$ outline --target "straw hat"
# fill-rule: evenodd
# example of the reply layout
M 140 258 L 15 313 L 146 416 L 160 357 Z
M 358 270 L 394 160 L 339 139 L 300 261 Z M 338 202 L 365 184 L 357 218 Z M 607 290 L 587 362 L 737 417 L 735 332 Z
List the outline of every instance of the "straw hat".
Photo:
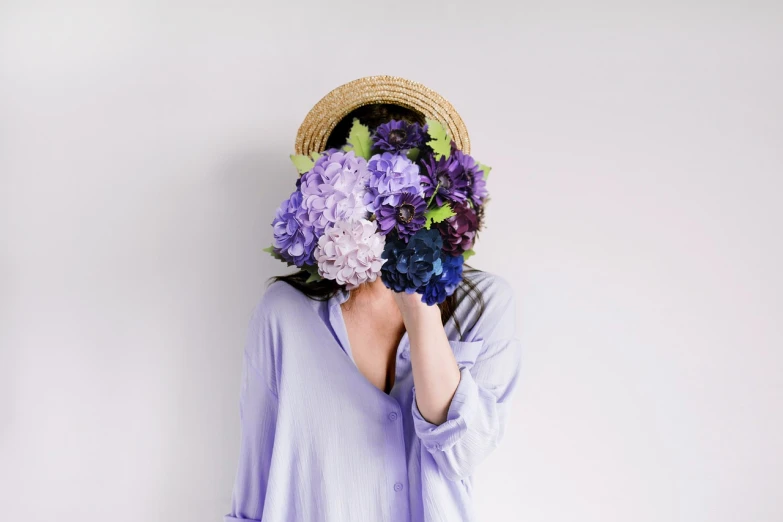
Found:
M 320 100 L 309 112 L 298 130 L 295 145 L 295 153 L 307 155 L 324 150 L 328 137 L 338 122 L 352 111 L 361 106 L 376 103 L 395 104 L 415 111 L 430 119 L 435 119 L 444 125 L 458 148 L 467 154 L 470 154 L 470 143 L 467 130 L 462 119 L 452 105 L 438 93 L 417 82 L 395 76 L 379 75 L 360 78 L 335 88 Z

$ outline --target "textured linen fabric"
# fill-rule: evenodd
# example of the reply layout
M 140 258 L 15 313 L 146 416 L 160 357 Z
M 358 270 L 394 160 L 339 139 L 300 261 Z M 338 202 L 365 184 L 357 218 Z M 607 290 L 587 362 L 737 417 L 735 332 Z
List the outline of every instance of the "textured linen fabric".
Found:
M 283 281 L 270 284 L 252 315 L 246 346 L 240 396 L 241 446 L 230 511 L 224 522 L 249 521 L 276 522 L 448 522 L 475 521 L 472 505 L 472 473 L 503 437 L 510 401 L 519 378 L 521 347 L 515 332 L 515 303 L 512 290 L 504 278 L 484 272 L 466 272 L 484 294 L 486 308 L 480 318 L 470 299 L 464 299 L 454 312 L 464 333 L 461 340 L 453 318 L 444 326 L 460 370 L 460 382 L 448 408 L 447 420 L 438 426 L 424 419 L 416 404 L 407 332 L 397 347 L 395 384 L 388 395 L 366 380 L 353 360 L 340 304 L 350 296 L 344 289 L 328 301 L 313 301 Z

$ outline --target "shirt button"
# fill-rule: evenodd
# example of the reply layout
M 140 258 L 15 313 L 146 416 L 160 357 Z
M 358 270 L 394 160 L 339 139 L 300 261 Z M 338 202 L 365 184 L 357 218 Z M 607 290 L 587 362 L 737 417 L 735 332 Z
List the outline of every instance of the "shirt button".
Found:
M 398 482 L 394 484 L 394 490 L 398 492 L 403 490 L 403 484 L 399 482 Z
M 442 447 L 440 443 L 438 442 L 437 441 L 434 445 L 435 449 L 440 450 L 441 450 Z
M 396 420 L 398 416 L 396 412 L 391 412 L 388 414 L 388 418 L 392 421 Z
M 409 355 L 409 352 L 406 350 L 405 350 L 401 352 L 401 357 L 404 359 L 408 359 Z

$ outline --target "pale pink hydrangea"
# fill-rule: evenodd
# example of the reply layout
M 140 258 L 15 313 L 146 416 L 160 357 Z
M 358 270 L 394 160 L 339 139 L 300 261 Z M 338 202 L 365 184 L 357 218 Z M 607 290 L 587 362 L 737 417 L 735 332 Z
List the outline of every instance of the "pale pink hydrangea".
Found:
M 377 223 L 364 219 L 355 220 L 341 220 L 328 227 L 320 238 L 314 252 L 314 257 L 317 262 L 319 274 L 324 278 L 334 280 L 341 285 L 345 285 L 348 290 L 354 289 L 364 282 L 370 282 L 376 279 L 385 260 L 381 257 L 385 243 L 385 237 L 377 232 Z

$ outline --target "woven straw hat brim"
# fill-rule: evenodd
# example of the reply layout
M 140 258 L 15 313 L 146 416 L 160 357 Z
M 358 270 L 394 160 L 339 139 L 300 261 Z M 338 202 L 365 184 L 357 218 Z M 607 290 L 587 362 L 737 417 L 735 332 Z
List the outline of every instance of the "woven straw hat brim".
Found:
M 328 137 L 339 121 L 358 107 L 375 103 L 395 104 L 415 111 L 430 119 L 436 120 L 444 125 L 458 148 L 467 154 L 471 153 L 468 133 L 463 120 L 451 104 L 444 97 L 420 83 L 400 77 L 385 75 L 378 75 L 360 78 L 342 85 L 334 89 L 321 99 L 309 112 L 298 130 L 295 145 L 295 153 L 307 155 L 324 150 Z

